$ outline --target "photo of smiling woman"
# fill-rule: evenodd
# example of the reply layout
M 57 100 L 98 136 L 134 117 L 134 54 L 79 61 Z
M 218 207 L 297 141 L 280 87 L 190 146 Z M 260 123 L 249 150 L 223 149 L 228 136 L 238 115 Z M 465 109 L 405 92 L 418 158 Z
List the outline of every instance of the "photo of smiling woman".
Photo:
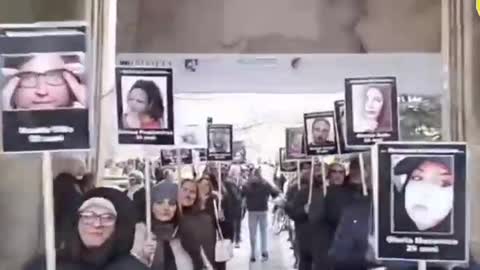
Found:
M 387 132 L 392 131 L 392 120 L 391 97 L 391 85 L 387 84 L 368 84 L 362 85 L 352 85 L 353 105 L 353 132 Z
M 452 232 L 453 228 L 452 224 L 454 193 L 454 183 L 453 160 L 452 156 L 408 156 L 400 159 L 393 169 L 393 179 L 396 177 L 394 192 L 393 229 L 396 233 L 407 232 L 436 233 L 448 234 Z
M 164 116 L 165 110 L 163 96 L 159 87 L 153 80 L 139 79 L 134 82 L 132 86 L 128 88 L 127 94 L 125 95 L 126 101 L 126 109 L 123 115 L 123 127 L 129 129 L 163 129 L 165 125 Z

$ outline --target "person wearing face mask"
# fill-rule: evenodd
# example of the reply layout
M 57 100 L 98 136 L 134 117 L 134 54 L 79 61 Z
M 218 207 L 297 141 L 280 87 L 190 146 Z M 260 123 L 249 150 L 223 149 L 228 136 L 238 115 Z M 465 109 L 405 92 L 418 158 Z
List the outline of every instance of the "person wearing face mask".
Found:
M 95 188 L 85 194 L 83 201 L 77 211 L 77 215 L 74 224 L 76 229 L 72 232 L 65 245 L 57 251 L 57 269 L 62 270 L 76 269 L 93 270 L 117 270 L 130 269 L 147 270 L 147 268 L 130 253 L 134 241 L 136 213 L 134 206 L 127 196 L 120 191 L 110 188 Z M 46 265 L 44 256 L 27 265 L 24 269 L 29 270 L 45 269 Z
M 395 231 L 416 232 L 414 231 L 428 232 L 447 233 L 451 231 L 451 214 L 453 206 L 453 188 L 455 179 L 452 170 L 452 164 L 449 157 L 418 157 L 413 156 L 402 159 L 394 168 L 394 174 L 406 176 L 404 183 L 397 186 L 401 187 L 394 194 L 394 227 Z
M 389 104 L 389 93 L 390 89 L 389 86 L 383 85 L 371 85 L 366 88 L 364 92 L 362 108 L 360 108 L 360 114 L 354 116 L 354 132 L 379 132 L 390 131 L 392 128 L 390 107 Z
M 162 129 L 164 125 L 164 111 L 165 109 L 162 96 L 159 88 L 154 81 L 148 80 L 137 80 L 130 89 L 127 95 L 127 111 L 123 116 L 123 128 L 144 129 Z

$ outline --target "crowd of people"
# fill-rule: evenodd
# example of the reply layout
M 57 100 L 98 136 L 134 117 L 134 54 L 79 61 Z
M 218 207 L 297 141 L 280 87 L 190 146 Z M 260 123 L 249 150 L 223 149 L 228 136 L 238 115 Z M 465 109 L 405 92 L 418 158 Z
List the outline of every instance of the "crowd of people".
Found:
M 313 164 L 309 161 L 300 162 L 300 171 L 293 176 L 276 169 L 273 179 L 265 179 L 261 166 L 247 165 L 222 165 L 220 169 L 214 164 L 207 164 L 202 172 L 192 178 L 177 179 L 169 171 L 158 168 L 151 187 L 151 207 L 147 207 L 143 173 L 133 169 L 129 174 L 129 188 L 125 190 L 103 187 L 94 187 L 91 176 L 80 179 L 66 173 L 59 174 L 54 181 L 55 222 L 57 257 L 57 269 L 95 269 L 216 270 L 227 269 L 227 261 L 218 260 L 216 247 L 221 239 L 229 239 L 237 249 L 242 241 L 242 220 L 248 217 L 250 263 L 270 260 L 268 241 L 268 217 L 273 197 L 277 203 L 273 211 L 283 210 L 294 225 L 291 239 L 293 252 L 296 262 L 293 267 L 303 270 L 333 269 L 338 270 L 361 270 L 382 267 L 389 269 L 412 269 L 417 267 L 415 263 L 405 262 L 376 262 L 371 242 L 373 237 L 371 188 L 368 162 L 360 162 L 356 156 L 347 163 Z M 45 256 L 41 255 L 27 262 L 24 269 L 29 270 L 45 269 Z M 429 269 L 434 269 L 443 265 L 429 265 Z M 256 243 L 258 230 L 260 235 L 260 243 Z M 151 216 L 151 225 L 147 225 L 148 216 Z M 471 262 L 469 268 L 474 268 L 475 264 Z

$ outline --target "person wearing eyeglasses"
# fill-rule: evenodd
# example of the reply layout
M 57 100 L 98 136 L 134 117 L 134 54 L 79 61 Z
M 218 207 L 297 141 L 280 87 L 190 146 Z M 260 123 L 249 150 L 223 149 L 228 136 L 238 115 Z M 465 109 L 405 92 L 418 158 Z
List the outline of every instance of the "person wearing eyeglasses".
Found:
M 3 89 L 3 101 L 4 109 L 33 110 L 47 110 L 61 108 L 83 108 L 87 107 L 87 90 L 85 85 L 81 79 L 84 73 L 84 66 L 80 62 L 80 57 L 76 56 L 63 56 L 57 53 L 44 53 L 26 57 L 9 57 L 5 59 L 5 67 L 1 69 L 3 74 L 6 78 L 6 83 Z
M 136 210 L 132 202 L 125 194 L 118 190 L 111 188 L 96 188 L 86 193 L 82 202 L 78 209 L 76 218 L 74 222 L 74 230 L 65 245 L 56 252 L 56 269 L 63 270 L 77 269 L 102 270 L 114 269 L 119 270 L 128 269 L 147 270 L 146 266 L 135 258 L 130 252 L 134 242 L 136 215 Z M 45 256 L 44 254 L 27 265 L 24 269 L 29 270 L 46 269 Z

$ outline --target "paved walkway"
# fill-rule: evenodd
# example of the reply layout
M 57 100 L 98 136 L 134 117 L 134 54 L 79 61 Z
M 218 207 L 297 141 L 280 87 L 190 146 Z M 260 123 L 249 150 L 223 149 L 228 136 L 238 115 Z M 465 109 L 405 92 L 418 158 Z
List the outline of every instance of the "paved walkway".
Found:
M 250 252 L 249 235 L 247 222 L 248 216 L 246 216 L 242 225 L 242 238 L 241 249 L 235 249 L 235 256 L 227 265 L 227 270 L 292 270 L 294 262 L 293 252 L 290 248 L 290 244 L 287 240 L 288 235 L 285 231 L 279 235 L 274 235 L 270 226 L 268 232 L 268 236 L 269 260 L 263 263 L 259 254 L 257 255 L 257 259 L 255 263 L 250 263 Z M 260 246 L 259 242 L 257 241 L 257 245 Z M 268 218 L 272 218 L 270 214 Z M 256 235 L 260 235 L 258 231 Z M 269 219 L 269 226 L 271 223 Z

